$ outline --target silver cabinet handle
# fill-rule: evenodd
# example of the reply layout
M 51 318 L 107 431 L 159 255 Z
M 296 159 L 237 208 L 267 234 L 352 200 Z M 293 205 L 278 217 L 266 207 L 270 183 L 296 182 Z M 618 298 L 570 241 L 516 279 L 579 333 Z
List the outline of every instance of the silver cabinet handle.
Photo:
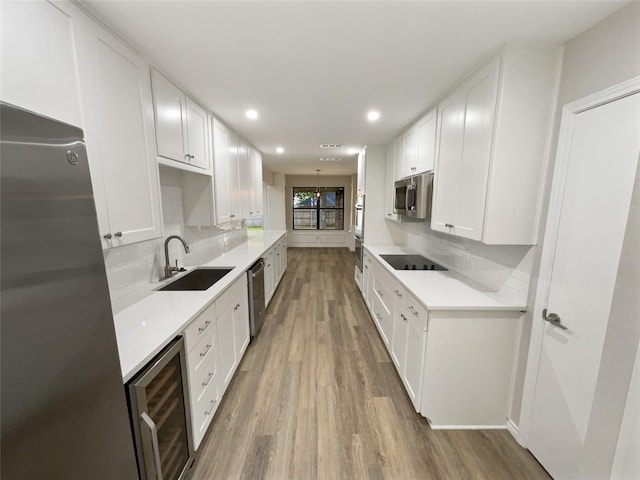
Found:
M 542 313 L 543 319 L 551 324 L 560 328 L 563 330 L 567 330 L 567 327 L 561 323 L 561 319 L 559 315 L 555 313 L 551 313 L 547 314 L 547 309 L 545 308 Z
M 204 357 L 208 353 L 212 346 L 212 344 L 207 344 L 206 347 L 205 351 L 200 353 L 200 357 Z
M 378 318 L 380 320 L 382 319 L 381 315 L 378 313 L 375 314 L 376 318 Z
M 199 332 L 203 332 L 208 326 L 211 322 L 212 321 L 207 320 L 202 327 L 199 327 L 198 330 Z
M 108 234 L 103 235 L 103 238 L 109 240 L 112 238 L 112 234 L 110 233 L 106 233 Z
M 210 404 L 210 408 L 205 411 L 205 415 L 211 415 L 212 412 L 217 402 L 216 400 L 212 400 Z
M 153 454 L 154 464 L 156 471 L 156 480 L 162 480 L 161 460 L 160 459 L 159 445 L 156 425 L 146 412 L 142 412 L 140 416 L 141 420 L 141 425 L 149 430 L 151 435 Z
M 418 316 L 419 313 L 412 307 L 414 306 L 409 306 L 408 308 L 411 313 L 416 316 Z
M 406 322 L 407 321 L 407 317 L 405 316 L 403 315 L 405 314 L 400 314 L 400 315 L 403 320 L 404 321 Z
M 383 297 L 383 292 L 380 290 L 376 290 L 376 291 L 380 297 Z
M 394 290 L 394 292 L 398 297 L 402 298 L 402 293 L 398 290 Z
M 206 387 L 210 382 L 214 375 L 214 372 L 209 372 L 207 379 L 204 381 L 202 385 Z
M 119 232 L 115 232 L 114 236 L 119 238 L 123 236 L 123 234 L 120 230 Z

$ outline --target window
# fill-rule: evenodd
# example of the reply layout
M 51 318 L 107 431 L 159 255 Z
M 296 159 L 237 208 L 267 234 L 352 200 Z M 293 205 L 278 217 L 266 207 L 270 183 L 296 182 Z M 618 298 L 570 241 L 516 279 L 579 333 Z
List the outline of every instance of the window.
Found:
M 344 187 L 320 187 L 320 197 L 316 196 L 316 187 L 293 187 L 293 230 L 344 230 Z

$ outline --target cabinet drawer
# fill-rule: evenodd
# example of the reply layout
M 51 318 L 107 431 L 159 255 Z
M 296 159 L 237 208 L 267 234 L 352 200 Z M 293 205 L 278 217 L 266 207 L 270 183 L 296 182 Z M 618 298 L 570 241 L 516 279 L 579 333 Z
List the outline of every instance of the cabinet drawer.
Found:
M 190 395 L 197 400 L 201 397 L 203 393 L 217 376 L 218 370 L 218 355 L 217 348 L 212 347 L 197 366 L 190 365 Z
M 221 313 L 227 310 L 231 306 L 233 305 L 237 298 L 241 293 L 244 288 L 245 292 L 248 288 L 246 275 L 242 275 L 227 290 L 215 301 L 216 307 L 217 312 Z
M 404 289 L 403 295 L 405 299 L 405 306 L 409 315 L 407 315 L 408 321 L 412 322 L 419 331 L 427 331 L 428 319 L 428 310 L 410 294 Z
M 200 368 L 200 365 L 213 355 L 217 355 L 216 346 L 217 348 L 217 332 L 215 328 L 208 328 L 201 339 L 193 349 L 188 353 L 188 362 L 190 371 L 195 371 L 195 369 Z
M 199 397 L 194 396 L 191 398 L 194 445 L 196 449 L 201 441 L 217 409 L 220 402 L 219 376 L 217 373 L 211 379 L 208 384 L 201 393 Z
M 210 331 L 216 320 L 216 313 L 215 304 L 211 304 L 194 320 L 186 327 L 184 334 L 187 352 L 190 352 L 206 334 Z

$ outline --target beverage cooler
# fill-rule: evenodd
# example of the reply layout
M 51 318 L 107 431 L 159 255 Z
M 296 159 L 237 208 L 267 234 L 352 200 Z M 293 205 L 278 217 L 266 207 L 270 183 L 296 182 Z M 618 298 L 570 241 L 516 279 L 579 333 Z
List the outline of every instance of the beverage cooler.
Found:
M 183 338 L 178 337 L 159 354 L 132 380 L 127 384 L 140 478 L 144 480 L 185 480 L 194 461 L 192 441 L 185 353 Z

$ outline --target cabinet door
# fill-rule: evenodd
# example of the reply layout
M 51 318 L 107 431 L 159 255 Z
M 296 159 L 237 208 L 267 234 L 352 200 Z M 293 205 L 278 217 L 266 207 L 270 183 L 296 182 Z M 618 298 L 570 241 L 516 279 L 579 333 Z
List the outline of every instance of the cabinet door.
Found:
M 420 410 L 420 398 L 426 340 L 426 334 L 406 314 L 404 315 L 409 319 L 406 323 L 407 330 L 405 350 L 404 370 L 402 374 L 403 383 L 416 411 Z
M 399 374 L 402 378 L 405 369 L 407 337 L 408 331 L 408 320 L 404 309 L 398 308 L 394 314 L 393 321 L 393 333 L 391 343 L 391 356 Z
M 228 135 L 226 130 L 215 121 L 213 124 L 214 148 L 214 169 L 216 220 L 218 224 L 229 222 L 231 217 L 230 201 L 228 179 Z
M 418 156 L 418 130 L 414 127 L 405 133 L 402 138 L 402 146 L 401 173 L 401 177 L 405 177 L 413 175 L 416 173 L 416 167 Z
M 434 109 L 417 123 L 417 156 L 414 174 L 426 172 L 434 169 L 435 157 L 436 124 L 437 118 L 437 111 Z
M 249 312 L 248 309 L 248 292 L 246 287 L 237 298 L 233 308 L 234 312 L 234 323 L 235 355 L 238 362 L 239 362 L 249 343 L 250 337 Z
M 361 150 L 358 155 L 357 170 L 357 194 L 365 194 L 366 186 L 366 155 L 365 150 Z
M 394 212 L 394 201 L 395 193 L 394 184 L 395 178 L 394 174 L 395 156 L 395 151 L 396 145 L 394 141 L 387 146 L 386 165 L 386 178 L 384 186 L 384 195 L 385 201 L 384 214 L 386 219 L 393 220 L 397 220 L 397 216 Z
M 236 353 L 236 348 L 234 326 L 234 308 L 235 304 L 227 307 L 225 311 L 217 317 L 217 323 L 219 362 L 219 366 L 221 374 L 222 391 L 226 390 L 235 370 L 237 360 Z
M 443 102 L 439 108 L 438 133 L 438 151 L 436 171 L 434 181 L 434 188 L 431 224 L 432 229 L 450 233 L 450 226 L 456 222 L 460 184 L 460 172 L 463 148 L 466 102 L 466 91 L 458 91 Z
M 240 149 L 239 148 L 239 138 L 234 134 L 229 132 L 227 137 L 228 141 L 227 145 L 228 159 L 227 158 L 228 168 L 227 173 L 230 210 L 230 216 L 231 220 L 238 220 L 242 218 L 242 203 L 239 178 L 239 169 L 238 171 Z
M 241 141 L 238 148 L 238 173 L 240 204 L 241 204 L 240 213 L 243 218 L 248 218 L 253 215 L 253 192 L 254 182 L 253 178 L 255 170 L 252 164 L 253 158 L 251 154 L 251 150 L 248 145 Z
M 98 27 L 92 30 L 91 57 L 84 66 L 90 70 L 87 105 L 91 125 L 88 129 L 87 146 L 90 153 L 93 183 L 102 185 L 96 191 L 105 195 L 96 195 L 96 203 L 106 205 L 107 223 L 101 218 L 100 225 L 101 235 L 111 236 L 111 247 L 161 237 L 158 178 L 153 145 L 153 112 L 148 67 L 144 61 L 108 32 Z M 98 205 L 97 210 L 104 212 L 104 206 Z
M 275 270 L 273 250 L 271 248 L 264 257 L 265 267 L 264 273 L 265 291 L 265 296 L 266 304 L 268 304 L 273 294 L 275 288 L 274 273 Z
M 187 123 L 188 145 L 189 162 L 194 166 L 206 169 L 210 169 L 208 149 L 207 146 L 208 142 L 207 127 L 207 116 L 206 111 L 189 99 L 187 97 L 186 104 L 186 117 Z
M 6 102 L 67 123 L 82 127 L 81 114 L 80 91 L 78 83 L 77 55 L 74 37 L 78 29 L 80 12 L 71 4 L 56 5 L 43 1 L 33 2 L 2 2 L 1 8 L 0 25 L 2 52 L 2 68 L 0 69 L 1 99 Z
M 254 211 L 256 215 L 263 215 L 263 189 L 262 166 L 262 159 L 261 155 L 258 151 L 254 150 L 253 152 L 254 158 L 253 162 L 254 172 L 254 194 L 255 202 Z
M 158 155 L 173 160 L 189 163 L 188 152 L 188 139 L 186 129 L 186 97 L 179 89 L 157 71 L 152 70 L 153 93 L 155 112 L 156 142 Z
M 467 88 L 467 101 L 465 117 L 463 148 L 461 160 L 459 187 L 459 198 L 457 215 L 454 225 L 454 234 L 475 240 L 481 240 L 486 198 L 488 173 L 490 160 L 494 118 L 498 85 L 499 62 L 495 61 L 471 79 Z

